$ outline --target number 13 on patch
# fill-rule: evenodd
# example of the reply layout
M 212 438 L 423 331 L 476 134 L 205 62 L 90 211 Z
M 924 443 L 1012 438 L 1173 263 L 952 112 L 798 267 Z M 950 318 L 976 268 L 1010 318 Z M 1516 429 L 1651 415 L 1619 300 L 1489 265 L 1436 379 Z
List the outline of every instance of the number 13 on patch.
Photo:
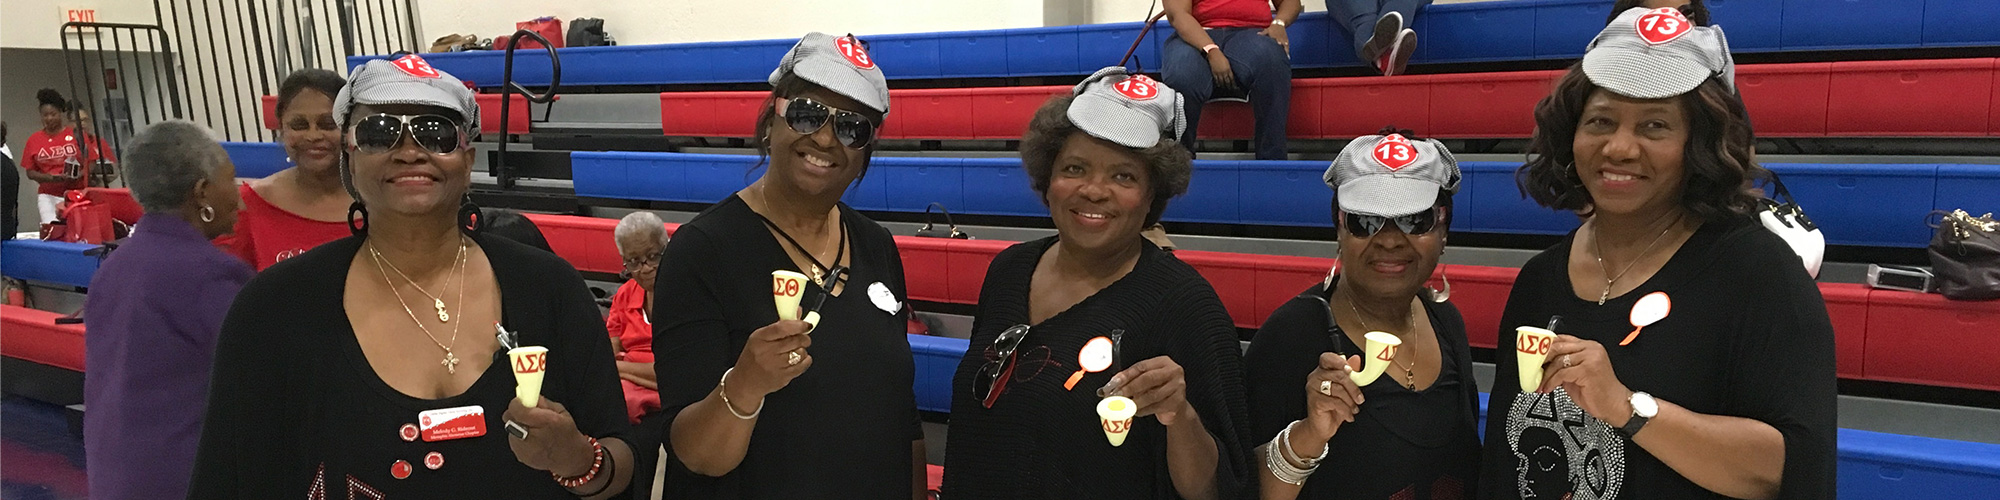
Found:
M 1670 42 L 1684 35 L 1690 31 L 1690 23 L 1684 15 L 1676 8 L 1667 7 L 1654 10 L 1640 17 L 1635 24 L 1639 36 L 1652 46 Z

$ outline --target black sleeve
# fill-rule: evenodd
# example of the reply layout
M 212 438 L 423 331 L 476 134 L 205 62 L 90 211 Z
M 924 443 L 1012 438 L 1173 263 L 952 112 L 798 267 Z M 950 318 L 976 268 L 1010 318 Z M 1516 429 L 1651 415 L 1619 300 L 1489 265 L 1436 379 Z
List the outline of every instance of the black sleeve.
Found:
M 684 225 L 664 251 L 657 274 L 655 290 L 654 335 L 655 369 L 664 417 L 663 441 L 669 441 L 674 419 L 682 409 L 703 399 L 714 389 L 725 371 L 732 366 L 739 349 L 733 348 L 718 284 L 712 275 L 717 266 L 727 262 L 715 248 L 710 236 L 697 227 Z
M 1186 385 L 1186 396 L 1199 415 L 1205 428 L 1217 442 L 1216 488 L 1225 496 L 1245 491 L 1252 479 L 1246 432 L 1249 420 L 1244 391 L 1244 366 L 1236 328 L 1222 302 L 1208 283 L 1195 278 L 1164 294 L 1165 312 L 1164 325 L 1178 332 L 1168 346 L 1168 355 L 1183 368 Z M 1162 477 L 1167 477 L 1166 462 L 1162 460 Z
M 288 345 L 287 312 L 296 309 L 276 297 L 297 297 L 284 292 L 290 283 L 274 283 L 270 274 L 247 284 L 230 308 L 218 335 L 208 399 L 187 498 L 192 499 L 273 498 L 294 495 L 299 484 L 290 484 L 283 472 L 288 452 L 281 443 L 294 443 L 300 420 L 284 414 L 301 406 L 291 395 L 300 388 L 286 386 L 288 378 L 283 369 L 287 358 L 270 353 L 305 352 Z
M 1305 380 L 1317 366 L 1319 353 L 1326 352 L 1327 342 L 1310 342 L 1326 334 L 1325 315 L 1318 312 L 1322 307 L 1318 301 L 1294 298 L 1273 312 L 1254 335 L 1244 356 L 1244 375 L 1250 422 L 1248 440 L 1253 448 L 1271 440 L 1289 423 L 1305 416 L 1306 408 Z
M 1544 288 L 1533 285 L 1537 267 L 1532 260 L 1517 277 L 1511 290 L 1498 329 L 1494 379 L 1489 395 L 1489 403 L 1486 419 L 1484 446 L 1478 483 L 1478 498 L 1485 499 L 1519 498 L 1519 492 L 1515 490 L 1515 458 L 1506 437 L 1507 416 L 1513 401 L 1520 393 L 1517 357 L 1514 352 L 1516 333 L 1514 327 L 1522 325 L 1546 325 L 1547 317 L 1536 321 L 1532 318 L 1536 304 L 1544 298 L 1537 295 Z M 1570 290 L 1566 285 L 1560 290 Z
M 1764 422 L 1783 434 L 1785 445 L 1784 464 L 1779 499 L 1831 498 L 1835 496 L 1837 386 L 1834 333 L 1821 293 L 1794 253 L 1773 235 L 1755 234 L 1765 244 L 1746 245 L 1756 250 L 1741 252 L 1731 260 L 1738 263 L 1732 275 L 1749 277 L 1739 281 L 1744 300 L 1760 303 L 1765 307 L 1742 307 L 1732 345 L 1724 355 L 1731 370 L 1726 382 L 1724 407 L 1727 413 Z
M 558 400 L 572 415 L 579 430 L 586 435 L 598 438 L 617 437 L 623 440 L 629 428 L 620 381 L 604 321 L 595 301 L 579 272 L 551 254 L 536 256 L 544 267 L 554 270 L 542 283 L 554 287 L 556 346 L 550 350 L 549 370 L 552 378 L 559 376 L 566 400 Z M 524 245 L 516 250 L 525 252 L 528 247 Z

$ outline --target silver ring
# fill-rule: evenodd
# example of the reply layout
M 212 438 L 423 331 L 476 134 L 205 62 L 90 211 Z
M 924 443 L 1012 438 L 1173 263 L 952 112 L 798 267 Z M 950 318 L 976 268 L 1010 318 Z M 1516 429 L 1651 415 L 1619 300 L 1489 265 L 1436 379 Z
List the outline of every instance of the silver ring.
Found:
M 1562 358 L 1562 363 L 1565 368 L 1569 368 L 1575 366 L 1575 365 L 1570 355 L 1566 354 Z
M 506 429 L 507 433 L 517 439 L 525 440 L 528 436 L 528 430 L 519 424 L 511 420 L 505 420 L 503 427 Z
M 796 350 L 787 352 L 787 362 L 788 366 L 797 366 L 802 360 L 802 355 Z
M 1318 387 L 1319 392 L 1324 395 L 1330 397 L 1332 396 L 1332 389 L 1333 383 L 1329 380 L 1322 380 Z

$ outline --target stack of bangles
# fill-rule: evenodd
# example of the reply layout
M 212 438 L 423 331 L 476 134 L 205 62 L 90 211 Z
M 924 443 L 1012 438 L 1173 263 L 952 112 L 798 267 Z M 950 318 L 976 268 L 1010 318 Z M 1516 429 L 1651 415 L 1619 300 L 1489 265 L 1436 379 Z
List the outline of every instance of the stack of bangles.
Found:
M 551 472 L 552 477 L 561 486 L 567 489 L 574 490 L 588 483 L 597 478 L 601 471 L 606 469 L 607 461 L 613 460 L 596 438 L 586 436 L 593 450 L 593 461 L 591 467 L 582 475 L 574 477 L 565 477 Z M 594 492 L 578 495 L 582 497 L 588 497 L 600 494 L 609 486 L 610 482 L 606 481 Z
M 1302 485 L 1310 475 L 1314 473 L 1318 465 L 1330 453 L 1330 448 L 1323 444 L 1321 454 L 1311 459 L 1301 457 L 1293 450 L 1289 440 L 1290 430 L 1300 421 L 1296 420 L 1285 426 L 1271 442 L 1267 444 L 1265 456 L 1268 470 L 1279 480 L 1294 486 Z M 1305 465 L 1303 467 L 1293 466 L 1294 462 Z

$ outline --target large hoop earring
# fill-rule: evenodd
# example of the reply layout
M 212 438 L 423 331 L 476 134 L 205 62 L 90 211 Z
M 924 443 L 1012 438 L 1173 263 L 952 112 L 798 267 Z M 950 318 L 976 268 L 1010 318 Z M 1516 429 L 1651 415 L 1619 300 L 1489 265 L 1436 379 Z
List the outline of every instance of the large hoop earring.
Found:
M 213 222 L 215 218 L 216 214 L 215 210 L 212 206 L 204 204 L 198 214 L 202 222 Z
M 1444 303 L 1451 297 L 1451 287 L 1448 277 L 1448 264 L 1439 263 L 1439 274 L 1442 281 L 1442 289 L 1430 289 L 1430 298 L 1433 303 Z
M 359 201 L 355 201 L 350 206 L 348 213 L 348 225 L 352 235 L 366 235 L 368 228 L 368 212 L 364 204 Z
M 479 206 L 473 202 L 469 194 L 466 194 L 462 199 L 461 207 L 458 216 L 459 226 L 466 231 L 477 233 L 484 229 L 484 218 Z

